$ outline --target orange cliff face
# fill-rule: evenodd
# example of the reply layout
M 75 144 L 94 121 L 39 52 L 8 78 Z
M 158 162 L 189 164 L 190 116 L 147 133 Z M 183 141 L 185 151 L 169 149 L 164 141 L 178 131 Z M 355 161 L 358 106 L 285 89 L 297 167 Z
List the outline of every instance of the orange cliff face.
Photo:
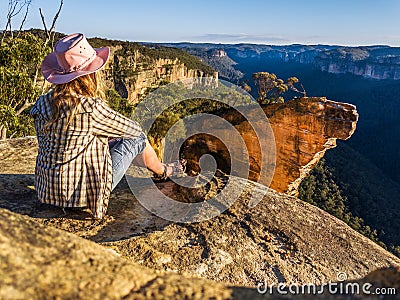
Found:
M 260 128 L 265 127 L 265 131 L 272 130 L 274 136 L 275 146 L 273 161 L 267 162 L 270 166 L 275 167 L 274 172 L 270 174 L 271 178 L 267 180 L 271 188 L 279 192 L 284 192 L 291 195 L 297 195 L 297 190 L 300 183 L 307 175 L 313 167 L 323 156 L 326 150 L 336 146 L 336 139 L 346 140 L 355 132 L 358 115 L 355 105 L 330 101 L 323 97 L 311 97 L 309 98 L 297 98 L 282 104 L 264 105 L 262 108 L 269 121 L 269 126 L 265 119 L 260 117 L 256 126 Z M 199 159 L 204 154 L 212 154 L 216 160 L 219 168 L 225 172 L 234 174 L 235 169 L 230 173 L 231 157 L 227 148 L 221 141 L 233 138 L 229 136 L 219 139 L 206 134 L 198 134 L 185 141 L 182 148 L 183 155 L 188 161 L 188 168 L 200 172 Z M 272 153 L 267 148 L 271 146 L 259 142 L 251 125 L 236 111 L 231 110 L 224 112 L 221 116 L 235 126 L 247 146 L 249 166 L 249 179 L 261 182 L 260 171 L 262 164 L 262 153 Z M 221 137 L 218 127 L 213 129 Z

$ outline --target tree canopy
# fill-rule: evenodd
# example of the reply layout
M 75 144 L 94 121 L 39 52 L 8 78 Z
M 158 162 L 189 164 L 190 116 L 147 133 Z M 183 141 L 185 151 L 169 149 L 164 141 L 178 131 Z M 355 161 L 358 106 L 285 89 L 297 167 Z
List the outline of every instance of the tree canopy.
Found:
M 289 90 L 299 93 L 306 97 L 306 94 L 303 87 L 303 91 L 298 90 L 294 85 L 300 81 L 295 77 L 291 77 L 286 80 L 286 82 L 282 79 L 278 78 L 275 74 L 267 72 L 257 72 L 253 73 L 252 77 L 257 88 L 258 96 L 258 102 L 262 104 L 283 103 L 284 99 L 282 95 Z

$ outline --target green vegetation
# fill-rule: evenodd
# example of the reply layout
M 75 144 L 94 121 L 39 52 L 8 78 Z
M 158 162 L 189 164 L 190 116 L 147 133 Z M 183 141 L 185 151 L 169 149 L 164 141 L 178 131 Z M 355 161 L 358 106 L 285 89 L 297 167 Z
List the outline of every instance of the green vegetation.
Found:
M 201 59 L 203 62 L 217 70 L 218 70 L 218 76 L 229 81 L 234 83 L 238 82 L 243 77 L 243 73 L 238 70 L 234 69 L 235 62 L 227 56 L 220 57 L 220 56 L 217 57 L 213 55 L 213 51 L 203 51 L 202 49 L 190 48 L 184 48 L 188 53 L 197 57 Z
M 126 98 L 121 97 L 118 93 L 118 92 L 113 89 L 109 89 L 105 92 L 106 96 L 106 100 L 109 106 L 113 109 L 119 112 L 125 116 L 129 118 L 132 114 L 135 106 L 130 103 L 129 102 Z
M 283 79 L 279 79 L 275 74 L 266 72 L 257 72 L 253 73 L 252 77 L 257 88 L 258 96 L 257 101 L 262 104 L 283 103 L 284 99 L 282 95 L 288 91 L 289 89 L 296 92 L 300 93 L 304 96 L 306 96 L 304 89 L 304 87 L 302 92 L 297 89 L 294 85 L 299 82 L 296 77 L 291 77 L 286 80 L 286 83 Z
M 390 200 L 398 198 L 400 191 L 399 185 L 387 178 L 383 173 L 367 160 L 344 143 L 338 143 L 338 147 L 328 152 L 301 184 L 299 190 L 299 198 L 305 201 L 317 206 L 344 221 L 351 227 L 400 257 L 400 248 L 398 243 L 400 236 L 398 229 L 400 225 L 400 203 Z M 387 199 L 388 194 L 393 198 Z
M 169 47 L 160 46 L 156 45 L 157 46 L 147 47 L 142 46 L 144 51 L 143 52 L 144 55 L 154 58 L 162 58 L 179 59 L 179 61 L 185 64 L 188 69 L 200 70 L 206 74 L 213 75 L 215 71 L 213 68 L 207 65 L 202 62 L 197 58 L 189 54 L 181 49 Z
M 322 57 L 327 56 L 336 59 L 348 59 L 352 61 L 358 61 L 368 59 L 370 55 L 368 50 L 361 47 L 357 48 L 353 48 L 344 47 L 336 49 L 335 49 L 328 51 L 326 51 L 323 55 L 322 53 Z
M 330 169 L 326 164 L 323 158 L 314 168 L 308 177 L 305 178 L 301 184 L 299 190 L 299 198 L 324 210 L 328 212 L 332 215 L 342 220 L 356 230 L 374 241 L 379 243 L 376 230 L 372 230 L 369 226 L 365 225 L 363 219 L 353 215 L 349 210 L 347 197 L 343 193 L 343 192 L 336 183 L 333 175 Z M 380 243 L 381 246 L 386 246 L 382 243 Z
M 15 38 L 10 37 L 6 37 L 0 45 L 0 128 L 1 138 L 22 136 L 34 134 L 33 122 L 28 114 L 28 110 L 42 92 L 38 84 L 38 69 L 44 57 L 49 50 L 44 44 L 42 40 L 29 33 L 24 33 Z

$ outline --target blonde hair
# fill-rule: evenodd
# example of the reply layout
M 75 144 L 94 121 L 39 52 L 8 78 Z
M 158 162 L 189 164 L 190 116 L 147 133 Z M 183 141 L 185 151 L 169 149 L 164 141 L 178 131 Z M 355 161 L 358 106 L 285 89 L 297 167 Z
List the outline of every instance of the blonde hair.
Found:
M 90 74 L 84 75 L 64 84 L 58 84 L 53 87 L 52 96 L 50 99 L 51 119 L 43 128 L 46 129 L 55 122 L 60 116 L 61 107 L 67 107 L 71 113 L 68 116 L 67 127 L 74 118 L 82 97 L 89 98 L 98 98 L 105 99 L 105 95 L 103 86 L 103 82 L 100 71 Z

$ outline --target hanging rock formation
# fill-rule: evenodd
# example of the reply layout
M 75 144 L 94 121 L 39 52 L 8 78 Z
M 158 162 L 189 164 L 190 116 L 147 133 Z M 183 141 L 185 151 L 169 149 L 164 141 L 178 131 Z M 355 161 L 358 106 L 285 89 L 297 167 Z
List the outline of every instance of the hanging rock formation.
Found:
M 307 175 L 312 168 L 323 156 L 326 150 L 336 146 L 336 139 L 346 140 L 354 133 L 358 118 L 358 114 L 354 105 L 330 101 L 323 97 L 312 97 L 310 98 L 297 98 L 282 104 L 266 105 L 262 107 L 272 129 L 275 141 L 275 169 L 270 186 L 274 190 L 292 195 L 297 195 L 297 189 L 300 183 Z M 231 158 L 228 149 L 222 145 L 221 140 L 228 140 L 235 138 L 228 134 L 224 136 L 224 131 L 213 127 L 213 131 L 224 138 L 217 139 L 207 134 L 199 134 L 188 139 L 183 146 L 183 156 L 188 159 L 190 168 L 195 171 L 200 171 L 199 160 L 202 155 L 207 153 L 215 156 L 219 167 L 225 172 L 230 172 L 230 162 Z M 249 179 L 258 181 L 263 158 L 259 155 L 266 149 L 261 149 L 256 135 L 251 126 L 265 127 L 265 131 L 269 130 L 265 117 L 260 116 L 255 124 L 245 119 L 237 112 L 233 110 L 228 110 L 220 116 L 232 123 L 240 133 L 246 145 L 249 155 L 250 166 L 249 171 Z M 261 147 L 268 147 L 268 145 L 261 145 Z M 254 115 L 259 111 L 255 110 Z

